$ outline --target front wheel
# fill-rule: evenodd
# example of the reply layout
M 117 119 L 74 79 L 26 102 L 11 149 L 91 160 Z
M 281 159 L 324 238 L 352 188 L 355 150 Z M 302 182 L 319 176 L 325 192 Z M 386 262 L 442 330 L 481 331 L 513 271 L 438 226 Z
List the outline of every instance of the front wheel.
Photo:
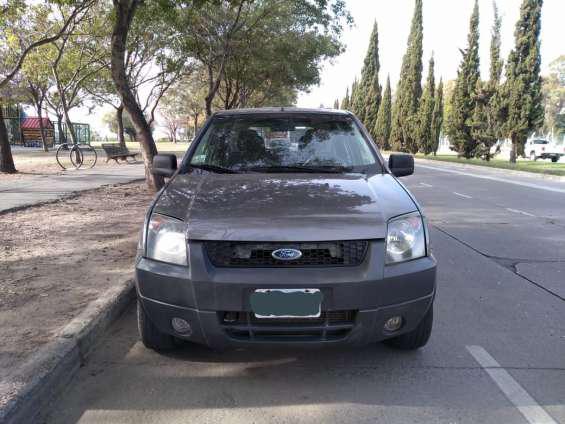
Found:
M 174 337 L 168 334 L 161 332 L 151 321 L 144 309 L 139 299 L 137 302 L 137 314 L 138 328 L 141 340 L 145 347 L 158 351 L 172 350 L 175 346 Z
M 557 157 L 552 157 L 551 160 L 553 163 L 557 162 L 559 158 Z
M 419 348 L 425 346 L 428 341 L 431 334 L 433 323 L 433 305 L 431 305 L 420 323 L 413 331 L 384 341 L 385 344 L 403 350 L 414 350 Z

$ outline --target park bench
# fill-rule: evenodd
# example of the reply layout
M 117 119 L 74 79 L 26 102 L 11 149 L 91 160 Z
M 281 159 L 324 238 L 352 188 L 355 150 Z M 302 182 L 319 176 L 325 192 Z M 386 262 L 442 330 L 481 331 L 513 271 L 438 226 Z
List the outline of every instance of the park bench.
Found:
M 112 159 L 119 163 L 118 160 L 119 159 L 126 161 L 131 157 L 135 162 L 136 156 L 140 153 L 131 153 L 126 147 L 119 144 L 112 143 L 110 144 L 102 144 L 101 146 L 104 151 L 106 155 L 106 162 Z

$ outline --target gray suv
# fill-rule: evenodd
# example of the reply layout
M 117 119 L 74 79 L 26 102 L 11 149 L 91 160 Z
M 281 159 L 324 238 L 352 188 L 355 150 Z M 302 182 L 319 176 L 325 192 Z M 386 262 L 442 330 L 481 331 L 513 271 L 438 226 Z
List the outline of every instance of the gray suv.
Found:
M 144 346 L 158 350 L 173 348 L 180 339 L 217 348 L 284 343 L 334 345 L 345 343 L 358 345 L 381 341 L 402 349 L 416 349 L 426 344 L 431 333 L 436 280 L 436 262 L 430 251 L 427 224 L 418 203 L 396 177 L 413 174 L 414 162 L 411 155 L 392 154 L 386 164 L 364 127 L 353 114 L 343 111 L 271 108 L 216 112 L 191 144 L 178 169 L 176 156 L 156 155 L 151 172 L 170 178 L 148 210 L 142 232 L 136 264 L 139 330 Z

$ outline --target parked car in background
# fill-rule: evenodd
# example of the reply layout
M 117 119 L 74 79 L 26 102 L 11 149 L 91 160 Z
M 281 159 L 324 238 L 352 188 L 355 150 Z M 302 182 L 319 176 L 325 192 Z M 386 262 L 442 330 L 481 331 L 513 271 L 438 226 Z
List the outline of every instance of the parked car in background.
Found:
M 552 162 L 556 162 L 559 161 L 560 157 L 565 155 L 565 145 L 557 145 L 545 139 L 531 139 L 526 142 L 525 148 L 525 152 L 530 159 L 534 161 L 538 159 L 551 159 Z
M 436 262 L 429 249 L 429 234 L 424 215 L 411 193 L 396 178 L 414 173 L 414 161 L 411 155 L 391 154 L 387 164 L 359 120 L 349 112 L 279 108 L 224 111 L 214 114 L 187 152 L 178 170 L 176 156 L 155 155 L 152 172 L 171 179 L 150 206 L 143 229 L 136 266 L 139 332 L 144 346 L 158 350 L 174 347 L 176 338 L 217 348 L 283 343 L 330 344 L 362 344 L 381 341 L 402 349 L 416 349 L 425 345 L 431 333 L 436 282 Z M 288 134 L 267 144 L 263 137 L 274 132 Z

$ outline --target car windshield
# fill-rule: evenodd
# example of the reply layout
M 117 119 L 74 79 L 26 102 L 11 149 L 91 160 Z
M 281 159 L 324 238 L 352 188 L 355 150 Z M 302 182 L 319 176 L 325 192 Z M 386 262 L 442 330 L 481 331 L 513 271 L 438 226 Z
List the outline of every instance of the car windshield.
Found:
M 216 117 L 200 141 L 190 161 L 191 167 L 216 172 L 319 172 L 338 173 L 351 172 L 374 173 L 381 170 L 376 157 L 354 121 L 349 116 L 323 115 L 301 115 L 285 117 Z

